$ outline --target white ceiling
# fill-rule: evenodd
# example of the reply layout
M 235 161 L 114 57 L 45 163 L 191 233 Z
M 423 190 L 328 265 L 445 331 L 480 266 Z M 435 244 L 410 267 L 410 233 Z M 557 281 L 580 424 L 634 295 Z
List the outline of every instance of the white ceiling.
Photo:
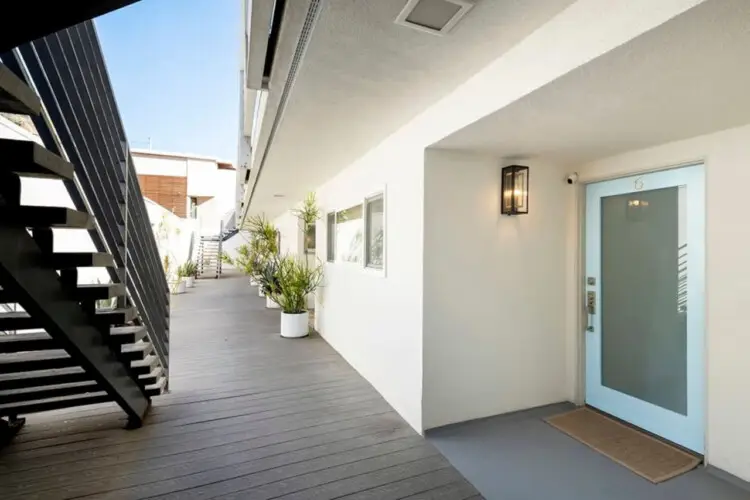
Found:
M 669 22 L 557 80 L 503 109 L 461 130 L 437 143 L 436 147 L 483 151 L 507 157 L 547 157 L 566 165 L 578 164 L 626 151 L 690 137 L 750 123 L 750 0 L 710 0 Z
M 264 212 L 270 216 L 275 216 L 303 197 L 306 192 L 319 186 L 503 53 L 570 4 L 573 0 L 478 0 L 475 8 L 446 36 L 437 36 L 393 23 L 407 0 L 326 0 L 284 114 L 259 179 L 250 207 L 250 213 Z M 274 77 L 279 78 L 275 68 L 288 68 L 290 56 L 299 32 L 290 26 L 297 26 L 304 10 L 288 1 L 287 16 L 293 16 L 295 21 L 286 26 L 280 41 L 282 53 L 275 63 Z M 272 85 L 269 97 L 269 109 L 273 109 L 283 85 Z M 263 122 L 262 139 L 267 136 L 270 119 Z

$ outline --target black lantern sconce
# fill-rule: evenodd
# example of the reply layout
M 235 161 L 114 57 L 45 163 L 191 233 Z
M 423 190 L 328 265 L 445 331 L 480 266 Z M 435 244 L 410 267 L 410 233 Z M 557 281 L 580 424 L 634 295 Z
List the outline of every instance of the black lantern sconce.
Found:
M 529 180 L 529 167 L 517 165 L 511 165 L 502 168 L 502 181 L 501 185 L 502 197 L 501 213 L 504 215 L 513 215 L 528 214 Z

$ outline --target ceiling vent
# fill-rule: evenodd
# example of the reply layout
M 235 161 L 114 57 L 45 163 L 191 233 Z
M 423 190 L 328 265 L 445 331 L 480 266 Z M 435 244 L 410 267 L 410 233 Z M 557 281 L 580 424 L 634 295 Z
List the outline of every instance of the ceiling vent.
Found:
M 475 0 L 409 0 L 404 8 L 396 19 L 396 23 L 429 33 L 443 35 L 449 32 L 468 12 L 474 6 Z

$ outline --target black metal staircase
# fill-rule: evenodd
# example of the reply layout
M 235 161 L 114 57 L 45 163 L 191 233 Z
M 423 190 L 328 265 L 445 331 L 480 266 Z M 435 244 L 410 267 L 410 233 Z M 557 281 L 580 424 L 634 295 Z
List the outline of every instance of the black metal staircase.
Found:
M 130 427 L 140 427 L 152 397 L 166 391 L 168 378 L 169 294 L 126 143 L 92 23 L 87 22 L 2 55 L 0 67 L 0 111 L 31 115 L 45 148 L 36 142 L 0 139 L 0 306 L 0 344 L 0 441 L 9 438 L 24 423 L 20 416 L 36 412 L 113 401 L 126 412 Z M 21 205 L 23 177 L 39 177 L 62 180 L 76 208 Z M 98 251 L 69 253 L 54 252 L 54 230 L 85 230 Z M 79 284 L 78 273 L 84 267 L 106 268 L 112 283 Z

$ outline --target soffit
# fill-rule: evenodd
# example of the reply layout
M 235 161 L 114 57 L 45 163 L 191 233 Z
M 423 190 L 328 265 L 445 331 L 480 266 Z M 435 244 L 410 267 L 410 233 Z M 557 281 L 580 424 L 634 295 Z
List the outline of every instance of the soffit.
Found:
M 262 170 L 250 207 L 250 213 L 264 212 L 271 217 L 281 213 L 308 191 L 322 184 L 462 83 L 569 5 L 573 0 L 478 0 L 477 4 L 448 35 L 440 37 L 393 23 L 407 0 L 328 0 L 324 4 L 282 119 Z M 261 132 L 261 148 L 266 144 L 272 114 L 267 111 Z M 269 92 L 269 111 L 278 100 L 281 89 L 278 84 Z M 290 29 L 282 33 L 281 45 L 289 44 L 288 35 L 299 34 L 299 30 Z M 262 155 L 256 153 L 255 173 Z M 284 198 L 275 198 L 274 194 L 283 194 Z
M 510 158 L 543 157 L 564 165 L 575 165 L 627 151 L 687 138 L 750 123 L 750 100 L 747 95 L 750 84 L 750 68 L 747 49 L 750 45 L 750 3 L 745 0 L 710 0 L 515 102 L 438 142 L 434 147 L 485 152 Z

